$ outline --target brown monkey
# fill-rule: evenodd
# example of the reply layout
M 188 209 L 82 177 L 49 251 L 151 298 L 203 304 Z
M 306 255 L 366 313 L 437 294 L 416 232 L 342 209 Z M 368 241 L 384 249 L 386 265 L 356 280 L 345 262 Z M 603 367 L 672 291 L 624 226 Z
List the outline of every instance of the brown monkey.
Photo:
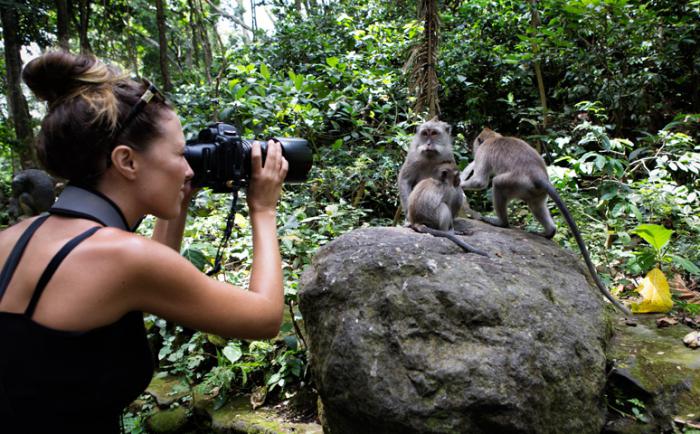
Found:
M 443 163 L 434 168 L 433 177 L 424 179 L 417 184 L 408 197 L 408 210 L 407 215 L 410 227 L 418 232 L 427 233 L 437 236 L 448 238 L 467 252 L 471 252 L 486 256 L 487 254 L 471 246 L 456 236 L 454 230 L 454 218 L 464 204 L 464 194 L 459 187 L 459 172 L 454 163 Z
M 460 185 L 464 190 L 481 190 L 486 188 L 492 175 L 493 203 L 497 218 L 481 217 L 485 222 L 502 227 L 508 227 L 507 205 L 510 200 L 516 198 L 525 201 L 535 217 L 544 227 L 544 232 L 539 234 L 549 239 L 555 235 L 556 228 L 546 204 L 547 196 L 551 197 L 561 212 L 574 236 L 591 275 L 602 294 L 626 315 L 631 317 L 632 313 L 610 294 L 600 279 L 593 265 L 578 228 L 566 206 L 549 180 L 544 160 L 528 143 L 513 137 L 504 137 L 486 127 L 475 140 L 473 145 L 474 161 L 461 173 L 462 181 Z
M 437 166 L 443 163 L 455 163 L 452 148 L 451 127 L 447 123 L 439 121 L 437 116 L 418 127 L 405 161 L 400 170 L 398 180 L 401 206 L 405 217 L 408 217 L 408 198 L 413 189 L 421 180 L 432 177 Z

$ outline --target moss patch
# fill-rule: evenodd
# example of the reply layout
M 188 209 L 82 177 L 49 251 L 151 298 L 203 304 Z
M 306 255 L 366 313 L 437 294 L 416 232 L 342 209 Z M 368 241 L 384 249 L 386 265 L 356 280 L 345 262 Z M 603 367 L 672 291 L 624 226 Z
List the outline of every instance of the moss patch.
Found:
M 659 315 L 640 315 L 638 327 L 630 327 L 623 325 L 616 325 L 616 333 L 611 343 L 608 353 L 608 359 L 613 361 L 615 369 L 621 370 L 640 385 L 644 390 L 666 402 L 663 411 L 668 411 L 670 416 L 676 416 L 688 420 L 700 420 L 700 351 L 687 348 L 682 341 L 683 336 L 692 330 L 682 324 L 665 328 L 658 328 L 655 322 Z
M 189 387 L 186 381 L 180 378 L 169 376 L 155 376 L 145 391 L 154 397 L 159 406 L 167 406 L 179 399 L 189 394 Z
M 187 424 L 188 418 L 187 409 L 181 407 L 171 409 L 158 411 L 150 416 L 147 423 L 150 430 L 155 433 L 173 433 L 177 432 Z

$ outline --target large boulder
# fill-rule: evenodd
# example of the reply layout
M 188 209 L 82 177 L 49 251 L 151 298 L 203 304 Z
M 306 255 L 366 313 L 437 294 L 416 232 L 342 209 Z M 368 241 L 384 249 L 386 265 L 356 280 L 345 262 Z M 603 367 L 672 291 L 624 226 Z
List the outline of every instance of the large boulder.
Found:
M 490 253 L 489 258 L 463 252 L 449 241 L 403 228 L 363 228 L 347 234 L 321 248 L 301 280 L 300 305 L 310 343 L 312 372 L 323 403 L 326 428 L 332 433 L 381 432 L 391 433 L 436 432 L 504 433 L 509 432 L 558 432 L 599 433 L 604 422 L 605 347 L 610 335 L 610 320 L 598 290 L 592 286 L 578 257 L 548 240 L 519 230 L 502 229 L 471 221 L 472 234 L 464 240 Z

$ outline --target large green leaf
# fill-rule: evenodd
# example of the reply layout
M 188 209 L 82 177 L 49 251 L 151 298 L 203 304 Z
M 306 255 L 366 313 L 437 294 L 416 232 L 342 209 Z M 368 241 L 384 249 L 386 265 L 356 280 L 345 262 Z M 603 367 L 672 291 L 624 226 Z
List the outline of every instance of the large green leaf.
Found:
M 656 251 L 660 251 L 668 242 L 671 236 L 674 232 L 673 230 L 669 230 L 662 226 L 653 224 L 643 224 L 636 227 L 632 232 L 638 235 L 650 244 Z

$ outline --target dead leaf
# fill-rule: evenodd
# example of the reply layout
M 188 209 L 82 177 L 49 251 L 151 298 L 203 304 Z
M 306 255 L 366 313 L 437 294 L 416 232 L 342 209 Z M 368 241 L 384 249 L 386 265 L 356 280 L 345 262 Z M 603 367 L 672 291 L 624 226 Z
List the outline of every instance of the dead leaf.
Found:
M 668 317 L 661 317 L 663 318 L 658 318 L 656 321 L 657 327 L 662 328 L 667 327 L 678 324 L 678 320 L 674 318 Z
M 267 395 L 267 388 L 265 385 L 254 388 L 250 397 L 250 402 L 253 410 L 254 410 L 263 405 L 266 399 Z
M 631 303 L 632 313 L 665 313 L 671 310 L 673 303 L 668 282 L 663 272 L 656 267 L 648 273 L 636 289 L 642 296 L 642 301 L 639 303 Z
M 683 300 L 689 303 L 700 303 L 700 292 L 697 292 L 690 289 L 688 287 L 680 274 L 675 274 L 669 283 L 670 289 L 678 294 L 677 297 L 681 300 Z

